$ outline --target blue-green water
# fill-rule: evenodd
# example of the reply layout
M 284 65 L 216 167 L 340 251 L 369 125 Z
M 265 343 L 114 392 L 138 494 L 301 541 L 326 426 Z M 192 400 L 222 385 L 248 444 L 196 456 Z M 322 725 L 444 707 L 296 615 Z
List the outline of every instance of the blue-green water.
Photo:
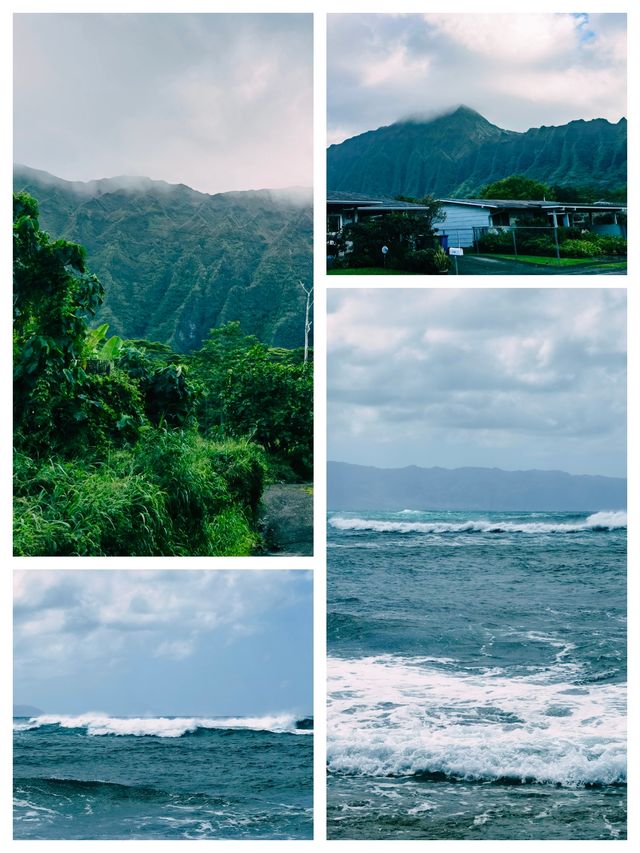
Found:
M 14 718 L 14 837 L 18 839 L 290 839 L 312 838 L 312 737 L 308 725 L 287 717 L 255 719 L 215 720 L 177 718 L 123 719 L 92 714 L 81 717 Z
M 328 801 L 329 838 L 531 839 L 614 839 L 626 837 L 626 513 L 479 513 L 406 511 L 399 513 L 332 513 L 329 518 L 328 558 Z

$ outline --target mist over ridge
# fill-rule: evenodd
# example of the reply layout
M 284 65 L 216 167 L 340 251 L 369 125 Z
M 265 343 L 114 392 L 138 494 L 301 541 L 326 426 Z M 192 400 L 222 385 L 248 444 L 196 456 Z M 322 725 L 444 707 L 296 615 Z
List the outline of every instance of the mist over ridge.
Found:
M 299 283 L 309 287 L 312 280 L 312 190 L 301 187 L 235 191 L 208 195 L 181 184 L 170 184 L 144 177 L 123 176 L 84 182 L 69 182 L 35 168 L 14 166 L 14 191 L 27 191 L 39 201 L 41 226 L 55 238 L 64 238 L 86 246 L 89 269 L 98 275 L 105 288 L 105 300 L 95 321 L 109 323 L 111 333 L 124 337 L 157 340 L 184 352 L 198 347 L 211 328 L 239 320 L 244 334 L 253 334 L 266 344 L 296 348 L 304 343 L 305 294 Z

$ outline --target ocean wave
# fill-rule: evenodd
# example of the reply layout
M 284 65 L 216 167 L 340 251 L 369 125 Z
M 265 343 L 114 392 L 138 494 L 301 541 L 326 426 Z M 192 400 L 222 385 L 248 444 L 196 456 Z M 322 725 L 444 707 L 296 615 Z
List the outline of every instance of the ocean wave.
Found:
M 425 533 L 430 534 L 457 533 L 528 533 L 537 534 L 570 533 L 596 531 L 610 531 L 627 527 L 627 513 L 623 511 L 599 511 L 580 521 L 574 522 L 537 521 L 532 522 L 499 521 L 487 519 L 478 519 L 456 522 L 430 521 L 425 522 L 371 519 L 352 517 L 334 516 L 329 519 L 329 524 L 336 529 L 346 531 L 370 531 L 384 533 Z
M 300 719 L 296 715 L 285 714 L 256 717 L 217 718 L 185 717 L 167 717 L 133 718 L 114 717 L 97 713 L 89 713 L 82 715 L 42 715 L 24 720 L 14 720 L 14 732 L 20 732 L 53 726 L 63 729 L 84 729 L 89 736 L 115 735 L 120 736 L 150 736 L 174 738 L 215 730 L 245 730 L 300 734 L 313 732 L 313 720 L 309 718 Z
M 532 782 L 572 786 L 625 784 L 626 780 L 626 688 L 619 684 L 576 686 L 566 682 L 545 683 L 538 677 L 508 677 L 503 672 L 474 675 L 435 668 L 425 659 L 387 655 L 357 659 L 329 658 L 328 765 L 331 772 L 370 776 L 412 776 L 434 779 L 452 779 L 498 782 Z

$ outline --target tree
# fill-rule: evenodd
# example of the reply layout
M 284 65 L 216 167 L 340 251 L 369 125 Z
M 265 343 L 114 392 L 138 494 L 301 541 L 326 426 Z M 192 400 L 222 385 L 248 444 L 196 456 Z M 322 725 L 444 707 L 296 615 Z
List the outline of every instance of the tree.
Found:
M 432 195 L 427 195 L 419 198 L 399 195 L 395 199 L 419 205 L 425 209 L 414 214 L 409 211 L 409 215 L 419 217 L 421 230 L 426 229 L 428 233 L 433 234 L 437 223 L 442 222 L 447 218 L 442 203 Z
M 400 212 L 396 212 L 369 219 L 347 226 L 343 231 L 341 239 L 352 243 L 352 251 L 348 253 L 349 266 L 355 267 L 382 266 L 383 262 L 382 247 L 386 245 L 389 250 L 386 260 L 386 266 L 401 269 L 406 267 L 408 255 L 417 251 L 436 248 L 437 244 L 435 236 L 435 224 L 446 219 L 441 203 L 431 196 L 426 196 L 420 199 L 409 197 L 398 197 L 398 200 L 405 201 L 423 206 L 424 210 L 408 208 Z
M 205 433 L 223 438 L 248 438 L 260 444 L 272 458 L 276 458 L 300 477 L 307 478 L 312 474 L 313 429 L 313 369 L 311 348 L 306 363 L 302 349 L 291 350 L 269 347 L 252 336 L 243 335 L 239 323 L 233 322 L 212 330 L 201 348 L 190 359 L 191 375 L 202 389 L 203 394 L 199 412 L 199 419 Z
M 545 184 L 521 175 L 512 175 L 512 176 L 496 181 L 485 186 L 478 194 L 478 198 L 495 199 L 534 200 L 554 200 L 555 196 L 552 188 Z
M 82 363 L 87 331 L 87 318 L 94 315 L 103 298 L 103 289 L 97 277 L 87 272 L 85 265 L 85 251 L 82 246 L 63 240 L 52 241 L 39 227 L 37 201 L 25 192 L 13 196 L 13 236 L 14 406 L 15 425 L 19 427 L 24 419 L 34 414 L 35 396 L 41 397 L 48 389 L 59 391 L 76 387 L 87 379 Z
M 64 240 L 53 241 L 39 226 L 37 201 L 25 193 L 14 194 L 13 259 L 14 317 L 14 424 L 18 444 L 28 446 L 35 455 L 53 450 L 72 451 L 75 446 L 97 444 L 116 437 L 120 442 L 135 438 L 143 416 L 140 389 L 125 373 L 114 366 L 123 343 L 119 338 L 106 339 L 106 325 L 90 332 L 88 322 L 103 301 L 103 288 L 97 277 L 86 269 L 84 247 Z

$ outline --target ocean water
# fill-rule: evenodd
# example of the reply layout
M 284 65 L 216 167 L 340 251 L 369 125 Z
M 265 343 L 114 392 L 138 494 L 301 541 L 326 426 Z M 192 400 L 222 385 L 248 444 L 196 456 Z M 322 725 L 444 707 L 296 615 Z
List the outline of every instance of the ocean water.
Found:
M 617 512 L 569 513 L 499 513 L 404 511 L 392 513 L 331 513 L 328 521 L 328 833 L 330 838 L 515 839 L 626 839 L 626 513 Z
M 77 717 L 14 718 L 14 839 L 308 839 L 312 837 L 312 722 L 289 716 L 229 719 L 175 718 L 115 718 L 93 714 Z

